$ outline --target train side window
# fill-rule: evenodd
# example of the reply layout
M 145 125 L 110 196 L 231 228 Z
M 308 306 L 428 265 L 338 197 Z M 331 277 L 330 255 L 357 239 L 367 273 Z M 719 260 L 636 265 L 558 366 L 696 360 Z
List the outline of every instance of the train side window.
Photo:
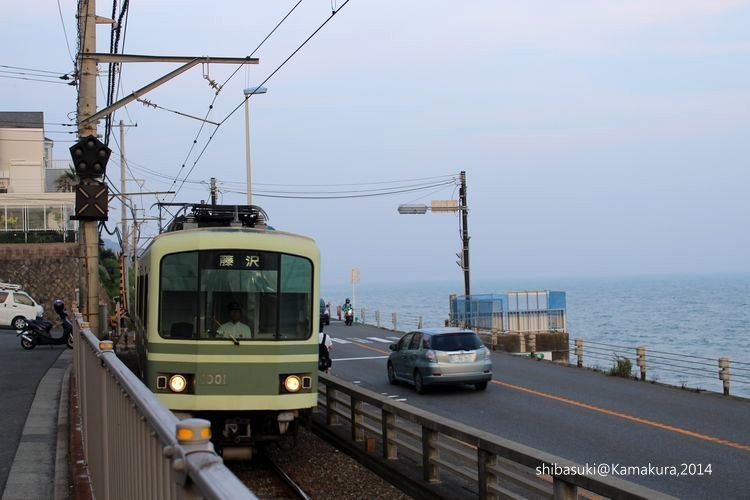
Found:
M 283 337 L 291 339 L 305 339 L 310 337 L 312 330 L 312 265 L 310 261 L 304 258 L 288 255 L 282 255 L 280 275 L 279 314 L 280 319 L 279 334 Z
M 198 293 L 198 252 L 185 252 L 165 256 L 161 263 L 159 305 L 159 335 L 165 338 L 175 338 L 184 339 L 193 338 L 195 330 Z

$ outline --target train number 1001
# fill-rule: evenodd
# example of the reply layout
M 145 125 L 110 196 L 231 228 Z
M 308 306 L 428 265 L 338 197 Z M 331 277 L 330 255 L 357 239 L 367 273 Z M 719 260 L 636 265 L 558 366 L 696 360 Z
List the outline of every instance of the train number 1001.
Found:
M 204 373 L 199 375 L 198 382 L 201 385 L 227 385 L 227 378 L 226 374 L 220 374 Z

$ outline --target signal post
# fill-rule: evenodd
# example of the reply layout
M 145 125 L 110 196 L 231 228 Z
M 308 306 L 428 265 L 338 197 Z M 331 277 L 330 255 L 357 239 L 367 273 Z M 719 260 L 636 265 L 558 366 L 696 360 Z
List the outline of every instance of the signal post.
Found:
M 79 2 L 78 25 L 80 51 L 77 55 L 77 68 L 79 77 L 78 114 L 78 128 L 79 142 L 70 150 L 75 164 L 77 155 L 87 155 L 87 159 L 91 160 L 93 155 L 101 161 L 101 173 L 89 171 L 82 177 L 80 172 L 76 195 L 76 218 L 80 221 L 79 230 L 81 273 L 79 284 L 82 294 L 80 309 L 90 324 L 92 331 L 102 337 L 101 320 L 98 307 L 100 290 L 99 269 L 98 221 L 107 219 L 107 187 L 99 178 L 103 175 L 110 150 L 96 139 L 98 121 L 125 105 L 199 64 L 257 64 L 260 60 L 248 56 L 241 58 L 193 56 L 158 56 L 96 53 L 96 24 L 115 24 L 114 20 L 96 16 L 96 0 L 89 0 L 85 2 Z M 184 64 L 171 72 L 103 109 L 96 112 L 96 88 L 97 66 L 99 62 L 103 63 L 144 62 L 180 62 Z M 82 156 L 77 161 L 82 161 Z

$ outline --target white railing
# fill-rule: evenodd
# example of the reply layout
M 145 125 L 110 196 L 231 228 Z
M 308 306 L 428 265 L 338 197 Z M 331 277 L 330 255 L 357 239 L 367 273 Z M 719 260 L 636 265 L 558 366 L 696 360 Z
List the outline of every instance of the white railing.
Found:
M 180 420 L 159 402 L 153 394 L 121 361 L 112 350 L 112 342 L 98 340 L 78 314 L 74 323 L 74 370 L 75 384 L 80 408 L 83 451 L 94 498 L 102 499 L 119 498 L 198 499 L 257 499 L 223 463 L 206 436 L 210 434 L 210 421 L 199 419 Z

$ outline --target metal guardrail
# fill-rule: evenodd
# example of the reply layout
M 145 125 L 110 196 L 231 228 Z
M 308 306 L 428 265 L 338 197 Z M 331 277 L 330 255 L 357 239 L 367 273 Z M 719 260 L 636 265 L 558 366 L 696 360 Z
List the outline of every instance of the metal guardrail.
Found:
M 617 366 L 619 361 L 627 361 L 626 372 L 621 375 L 635 376 L 633 372 L 637 371 L 641 380 L 646 381 L 648 372 L 654 374 L 654 381 L 658 378 L 659 372 L 665 372 L 675 376 L 683 376 L 687 380 L 682 384 L 687 388 L 690 384 L 687 379 L 719 380 L 724 396 L 730 396 L 730 381 L 740 384 L 750 385 L 750 363 L 731 360 L 727 357 L 712 358 L 701 356 L 650 349 L 643 345 L 627 346 L 619 344 L 598 342 L 576 338 L 570 345 L 570 354 L 576 356 L 576 363 L 578 367 L 597 365 L 602 362 Z
M 422 485 L 428 485 L 443 481 L 455 483 L 461 488 L 468 488 L 482 499 L 506 498 L 551 497 L 558 499 L 575 499 L 580 488 L 609 498 L 652 499 L 667 499 L 673 497 L 615 477 L 605 477 L 584 473 L 585 467 L 554 455 L 522 445 L 393 400 L 320 372 L 319 379 L 319 406 L 325 414 L 326 427 L 344 429 L 336 435 L 345 435 L 369 455 L 375 456 L 395 471 L 403 471 L 404 459 L 416 465 L 422 472 Z M 552 474 L 540 474 L 539 471 L 548 471 Z M 571 474 L 564 471 L 577 471 Z
M 210 442 L 210 422 L 200 419 L 180 420 L 162 404 L 113 352 L 111 341 L 101 341 L 96 337 L 77 313 L 74 325 L 74 372 L 82 420 L 83 450 L 95 499 L 122 498 L 197 499 L 257 499 L 224 464 Z

